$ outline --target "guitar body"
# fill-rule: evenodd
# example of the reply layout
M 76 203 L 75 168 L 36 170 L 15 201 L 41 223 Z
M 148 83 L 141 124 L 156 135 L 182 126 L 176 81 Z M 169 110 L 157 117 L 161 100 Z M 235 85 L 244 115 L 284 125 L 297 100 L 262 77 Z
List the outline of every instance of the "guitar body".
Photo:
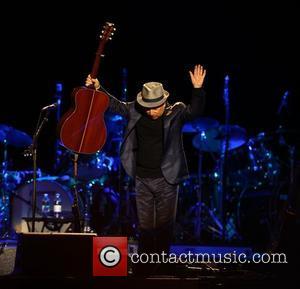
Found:
M 104 114 L 108 107 L 109 103 L 109 97 L 104 92 L 85 87 L 79 87 L 74 89 L 72 94 L 73 100 L 73 108 L 65 114 L 61 121 L 60 128 L 60 138 L 63 145 L 70 150 L 78 154 L 91 154 L 95 153 L 101 149 L 105 143 L 107 134 L 104 118 Z

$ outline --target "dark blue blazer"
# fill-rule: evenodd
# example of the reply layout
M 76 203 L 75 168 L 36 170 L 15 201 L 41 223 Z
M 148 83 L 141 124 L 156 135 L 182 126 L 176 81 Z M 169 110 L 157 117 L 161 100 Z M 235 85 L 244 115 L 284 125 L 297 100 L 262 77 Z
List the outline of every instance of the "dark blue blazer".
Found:
M 182 135 L 182 128 L 185 122 L 189 121 L 201 115 L 204 109 L 205 97 L 205 91 L 201 88 L 199 89 L 193 89 L 191 103 L 187 105 L 182 102 L 178 102 L 172 105 L 171 106 L 168 102 L 165 110 L 163 122 L 164 124 L 164 151 L 161 166 L 162 173 L 167 182 L 171 184 L 177 184 L 185 178 L 188 177 L 188 168 L 183 146 Z M 133 178 L 135 178 L 136 166 L 137 139 L 136 134 L 136 124 L 142 115 L 135 100 L 132 102 L 123 102 L 109 94 L 110 102 L 109 108 L 111 112 L 119 114 L 125 117 L 128 120 L 123 141 L 121 145 L 120 154 L 121 161 L 126 173 Z

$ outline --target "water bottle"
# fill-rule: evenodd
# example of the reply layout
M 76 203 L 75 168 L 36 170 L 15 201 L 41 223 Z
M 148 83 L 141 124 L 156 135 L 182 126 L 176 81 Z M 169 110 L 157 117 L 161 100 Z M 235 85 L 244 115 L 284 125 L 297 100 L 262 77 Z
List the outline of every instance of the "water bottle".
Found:
M 62 201 L 60 193 L 56 193 L 55 195 L 53 207 L 53 212 L 55 217 L 58 218 L 61 216 L 62 210 Z
M 47 216 L 49 214 L 50 210 L 50 199 L 48 193 L 44 193 L 43 195 L 42 202 L 42 212 L 43 216 Z
M 85 209 L 84 218 L 84 225 L 83 232 L 85 233 L 89 233 L 91 232 L 90 221 L 90 216 L 87 210 L 88 209 Z

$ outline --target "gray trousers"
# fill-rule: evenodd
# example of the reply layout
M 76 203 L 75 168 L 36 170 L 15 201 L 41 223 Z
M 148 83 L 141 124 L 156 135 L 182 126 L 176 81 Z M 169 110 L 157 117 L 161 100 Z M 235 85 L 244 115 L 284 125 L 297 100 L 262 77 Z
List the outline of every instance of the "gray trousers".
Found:
M 149 253 L 153 252 L 158 253 L 162 252 L 169 253 L 171 243 L 173 234 L 173 227 L 176 215 L 178 194 L 178 185 L 172 185 L 166 182 L 165 178 L 141 178 L 137 176 L 135 185 L 136 193 L 136 198 L 137 212 L 139 223 L 139 253 Z

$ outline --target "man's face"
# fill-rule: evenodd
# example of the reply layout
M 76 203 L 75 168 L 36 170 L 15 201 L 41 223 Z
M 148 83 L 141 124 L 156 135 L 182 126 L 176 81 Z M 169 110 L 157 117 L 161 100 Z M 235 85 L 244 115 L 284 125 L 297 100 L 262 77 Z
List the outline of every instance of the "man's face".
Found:
M 166 103 L 162 104 L 161 106 L 153 108 L 145 108 L 145 113 L 146 111 L 147 116 L 154 120 L 157 119 L 163 115 L 164 111 L 165 111 Z

